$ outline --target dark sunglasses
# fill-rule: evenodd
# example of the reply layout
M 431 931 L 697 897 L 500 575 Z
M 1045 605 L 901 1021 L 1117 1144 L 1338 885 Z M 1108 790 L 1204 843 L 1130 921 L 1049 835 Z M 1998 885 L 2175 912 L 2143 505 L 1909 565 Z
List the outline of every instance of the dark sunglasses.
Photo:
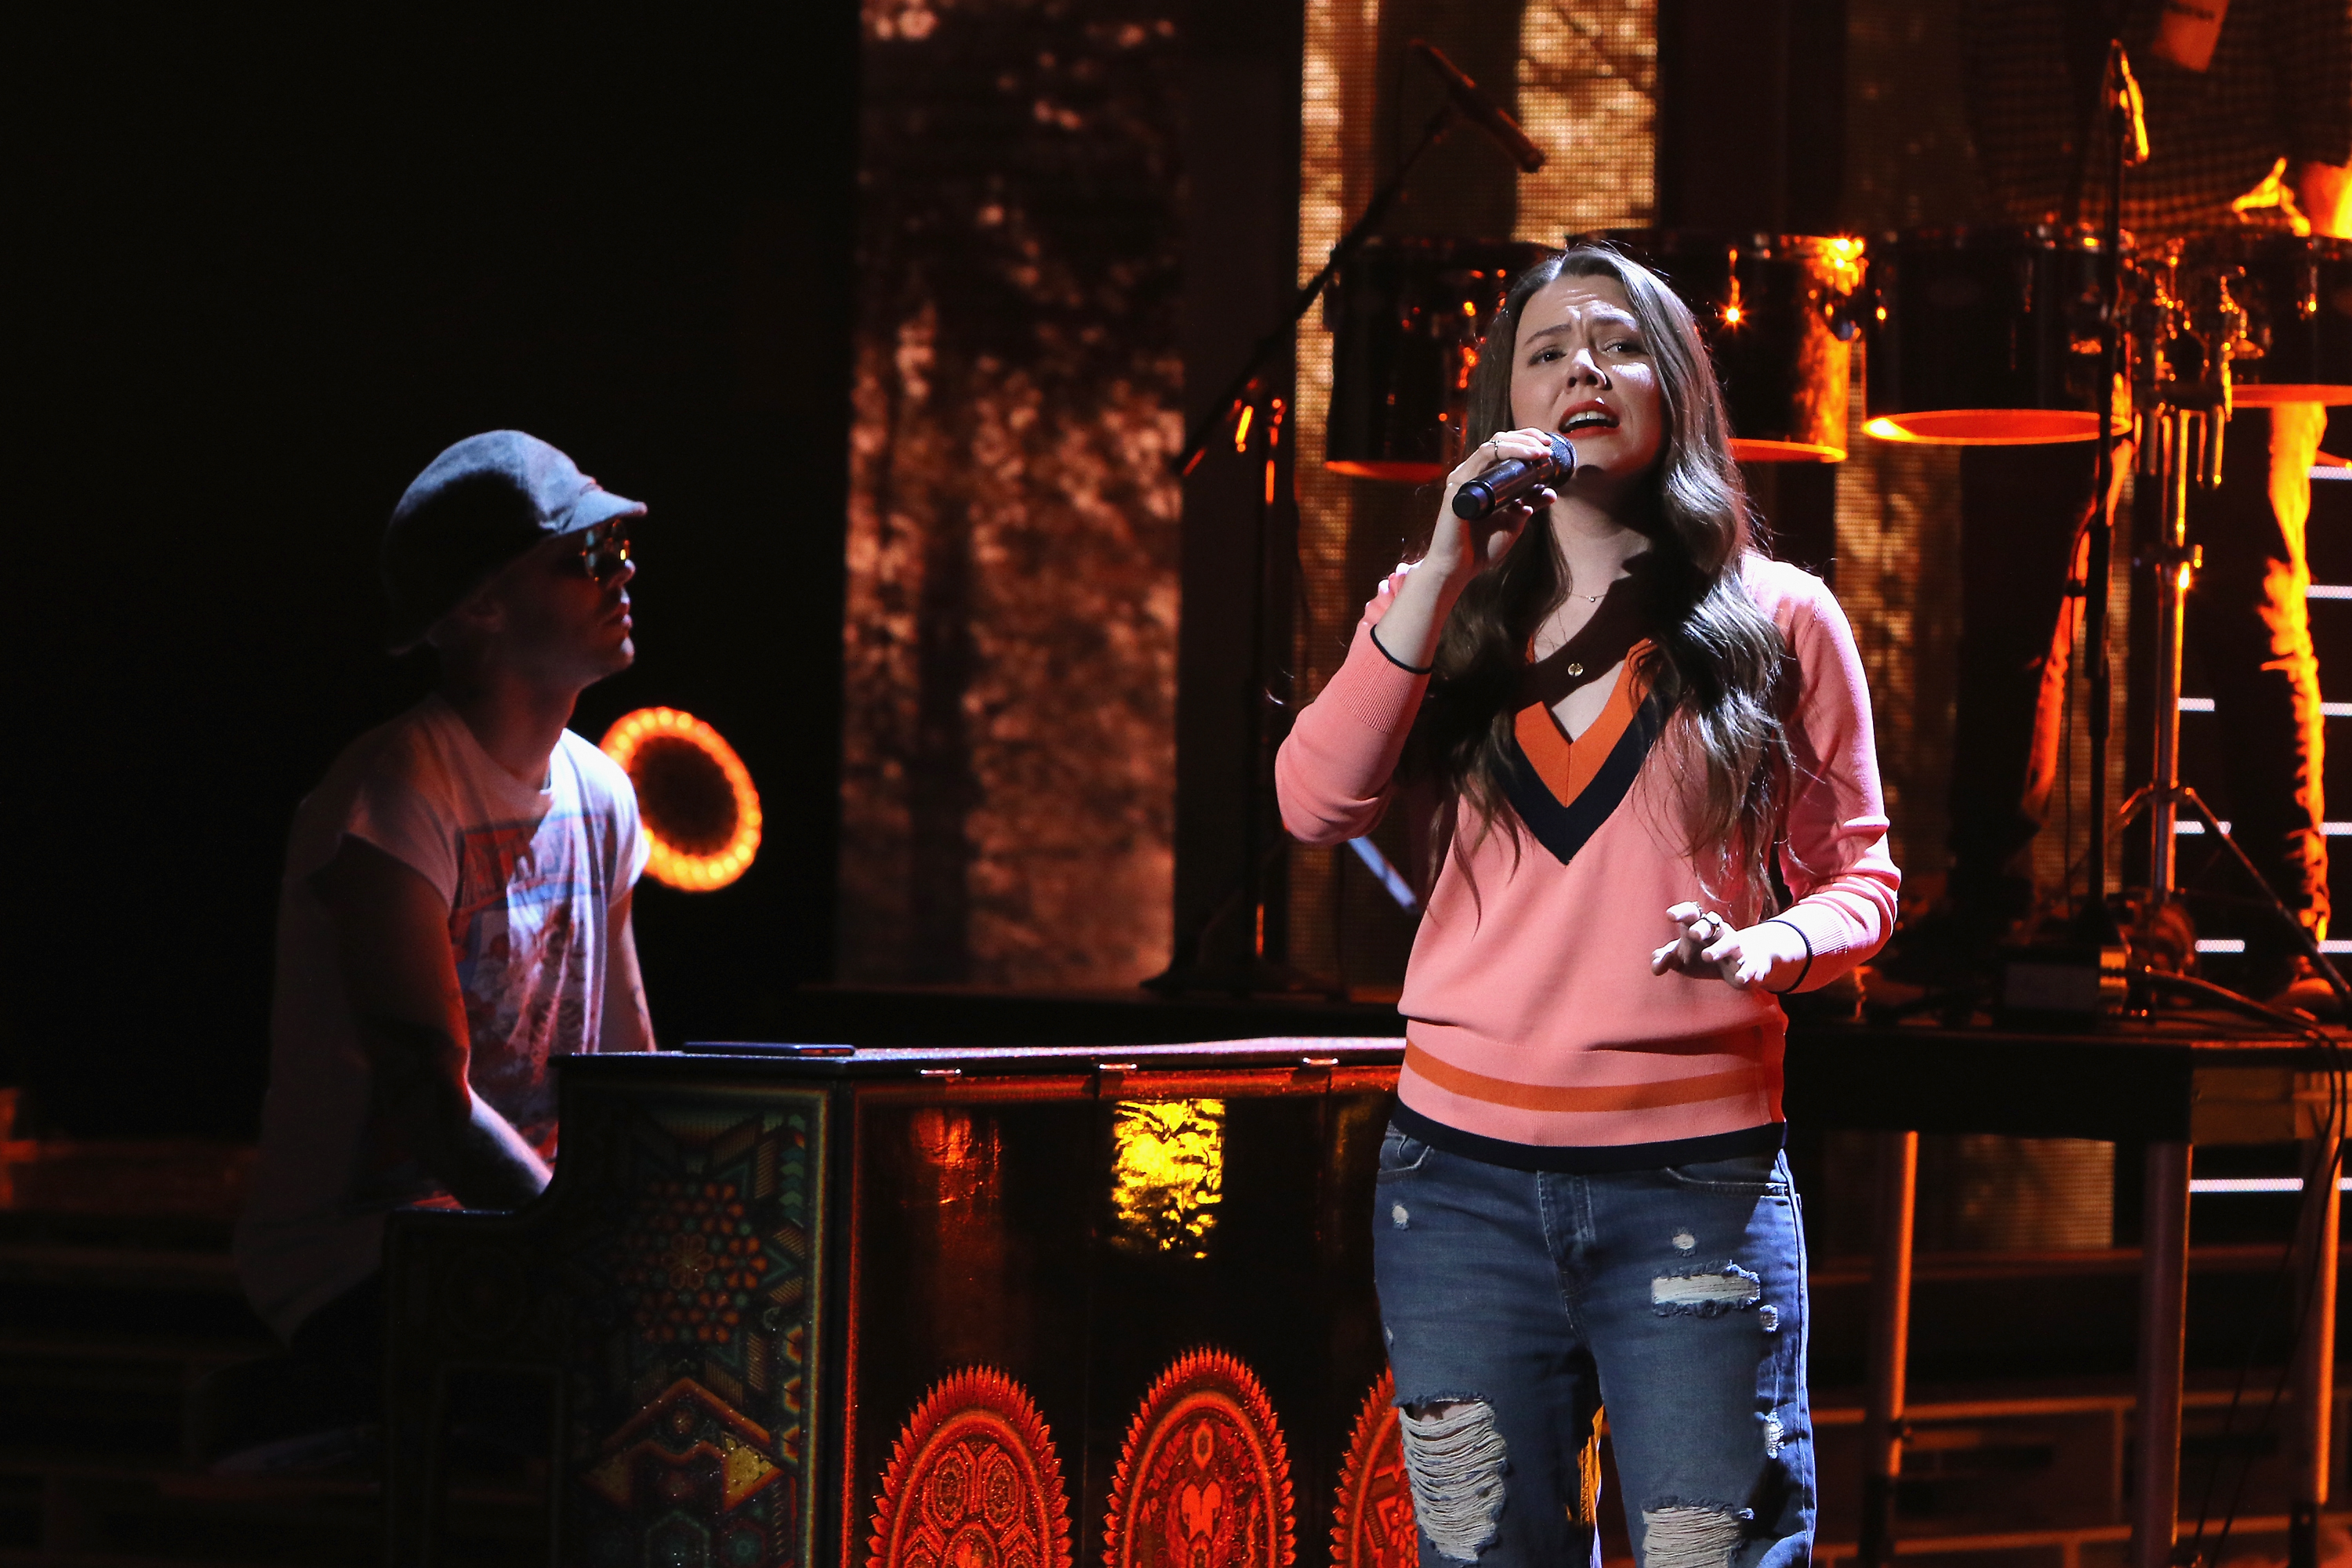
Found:
M 581 570 L 600 584 L 608 580 L 630 561 L 630 541 L 626 519 L 614 519 L 583 532 L 578 558 Z

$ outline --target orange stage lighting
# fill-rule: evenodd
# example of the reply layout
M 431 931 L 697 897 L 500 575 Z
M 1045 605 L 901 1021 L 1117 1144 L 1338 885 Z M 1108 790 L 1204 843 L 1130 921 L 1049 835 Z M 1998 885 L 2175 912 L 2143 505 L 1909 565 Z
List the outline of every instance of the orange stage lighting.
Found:
M 734 882 L 753 861 L 761 841 L 762 818 L 759 798 L 746 766 L 711 725 L 688 713 L 666 708 L 647 708 L 628 713 L 613 725 L 600 742 L 603 751 L 629 773 L 638 795 L 641 816 L 651 851 L 647 870 L 659 883 L 686 891 L 710 891 Z

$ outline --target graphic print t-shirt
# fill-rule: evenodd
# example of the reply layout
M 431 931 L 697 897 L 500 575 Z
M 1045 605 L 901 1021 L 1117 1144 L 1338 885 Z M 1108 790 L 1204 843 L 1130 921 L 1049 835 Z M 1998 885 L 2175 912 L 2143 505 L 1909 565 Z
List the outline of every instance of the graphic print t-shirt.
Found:
M 350 745 L 296 813 L 281 889 L 270 1079 L 252 1193 L 236 1240 L 239 1273 L 258 1312 L 282 1334 L 379 1268 L 383 1214 L 398 1206 L 447 1201 L 378 1103 L 343 992 L 331 927 L 309 881 L 351 836 L 416 870 L 441 894 L 470 1032 L 469 1084 L 549 1160 L 557 1152 L 552 1056 L 596 1050 L 602 1029 L 611 904 L 633 886 L 648 855 L 628 776 L 585 739 L 565 731 L 536 790 L 495 763 L 456 712 L 436 695 Z

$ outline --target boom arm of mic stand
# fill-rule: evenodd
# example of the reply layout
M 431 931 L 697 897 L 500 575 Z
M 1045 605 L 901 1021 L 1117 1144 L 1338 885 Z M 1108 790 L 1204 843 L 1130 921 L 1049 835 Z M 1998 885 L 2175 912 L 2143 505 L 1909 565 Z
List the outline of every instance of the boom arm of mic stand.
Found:
M 1460 116 L 1449 99 L 1432 115 L 1418 143 L 1370 199 L 1360 217 L 1331 249 L 1324 268 L 1300 289 L 1286 321 L 1257 340 L 1245 364 L 1206 414 L 1188 432 L 1182 451 L 1170 465 L 1179 478 L 1189 474 L 1205 453 L 1213 433 L 1259 379 L 1265 365 L 1294 334 L 1297 324 L 1318 300 L 1339 270 L 1359 251 L 1401 194 L 1412 169 L 1444 135 Z

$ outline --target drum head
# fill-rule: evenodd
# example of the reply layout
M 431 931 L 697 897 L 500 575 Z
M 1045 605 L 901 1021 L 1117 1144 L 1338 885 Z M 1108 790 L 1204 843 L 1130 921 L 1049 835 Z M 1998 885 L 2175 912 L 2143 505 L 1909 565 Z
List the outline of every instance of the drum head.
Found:
M 2210 358 L 2226 340 L 2231 361 L 2234 402 L 2256 407 L 2289 404 L 2352 405 L 2352 240 L 2252 230 L 2192 237 L 2156 256 L 2161 267 L 2178 251 L 2178 269 L 2168 268 L 2170 289 L 2181 303 L 2185 331 L 2196 337 Z M 2234 336 L 2221 307 L 2241 312 Z
M 1864 423 L 1865 433 L 1879 440 L 1949 445 L 2042 445 L 2092 440 L 2098 432 L 2095 413 L 2042 409 L 1965 408 L 1874 416 Z M 2118 433 L 2129 427 L 2118 425 Z
M 1865 433 L 1884 440 L 1956 445 L 2042 445 L 2092 440 L 2099 434 L 2101 254 L 2095 236 L 2042 227 L 1990 227 L 1914 231 L 1893 237 L 1872 249 L 1868 289 L 1872 307 L 1866 316 L 1868 406 Z M 2129 428 L 2128 385 L 2109 405 L 2126 410 L 2114 429 Z M 2127 300 L 2134 281 L 2127 270 L 2124 279 Z
M 1843 461 L 1849 456 L 1843 444 L 1764 439 L 1733 437 L 1729 441 L 1732 456 L 1738 462 Z
M 1444 461 L 1431 459 L 1417 459 L 1327 458 L 1325 466 L 1328 470 L 1349 477 L 1406 484 L 1423 484 L 1444 478 L 1451 470 Z
M 2239 405 L 2252 406 L 2273 406 L 2290 404 L 2315 404 L 2333 406 L 2352 405 L 2352 384 L 2273 384 L 2240 381 L 2232 386 L 2232 401 Z

